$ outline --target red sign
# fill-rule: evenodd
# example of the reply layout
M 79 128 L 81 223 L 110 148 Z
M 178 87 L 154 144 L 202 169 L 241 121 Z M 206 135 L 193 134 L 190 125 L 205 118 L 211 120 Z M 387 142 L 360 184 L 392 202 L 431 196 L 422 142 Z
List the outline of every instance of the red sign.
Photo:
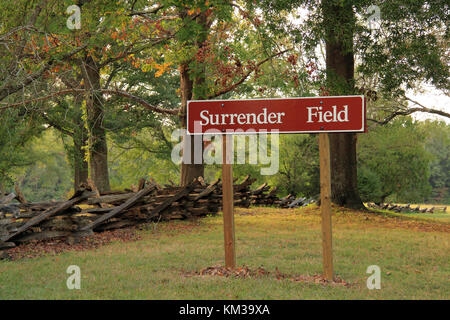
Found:
M 227 134 L 252 134 L 275 130 L 281 133 L 308 133 L 331 132 L 365 132 L 365 103 L 364 96 L 336 96 L 334 97 L 316 97 L 242 100 L 198 100 L 188 101 L 187 110 L 187 128 L 188 134 L 215 134 L 219 132 Z
M 254 134 L 277 129 L 279 133 L 308 133 L 331 132 L 365 132 L 366 110 L 364 96 L 338 96 L 336 97 L 318 97 L 296 98 L 266 99 L 238 100 L 198 100 L 188 101 L 187 110 L 187 130 L 189 134 L 216 134 L 220 132 L 227 134 Z

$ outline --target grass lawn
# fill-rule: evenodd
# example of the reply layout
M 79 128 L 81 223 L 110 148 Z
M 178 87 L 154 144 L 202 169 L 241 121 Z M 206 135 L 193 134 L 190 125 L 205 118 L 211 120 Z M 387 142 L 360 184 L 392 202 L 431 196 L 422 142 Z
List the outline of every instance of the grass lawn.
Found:
M 31 259 L 12 261 L 0 261 L 0 299 L 450 299 L 449 237 L 450 225 L 445 218 L 443 222 L 382 214 L 363 213 L 335 208 L 333 216 L 333 238 L 335 273 L 351 285 L 347 287 L 278 280 L 272 276 L 253 278 L 228 278 L 216 276 L 185 276 L 186 272 L 198 271 L 210 266 L 223 265 L 223 228 L 221 215 L 192 221 L 174 221 L 155 225 L 150 224 L 147 229 L 139 231 L 142 240 L 131 242 L 115 242 L 89 251 L 73 251 Z M 238 266 L 246 265 L 255 270 L 259 265 L 272 272 L 276 270 L 289 275 L 312 275 L 321 273 L 322 263 L 320 220 L 319 209 L 313 206 L 306 208 L 289 210 L 269 208 L 236 209 L 236 245 Z M 369 290 L 366 286 L 366 268 L 371 265 L 378 265 L 381 269 L 381 290 Z M 68 290 L 66 286 L 67 277 L 66 270 L 69 265 L 78 265 L 81 269 L 81 290 Z

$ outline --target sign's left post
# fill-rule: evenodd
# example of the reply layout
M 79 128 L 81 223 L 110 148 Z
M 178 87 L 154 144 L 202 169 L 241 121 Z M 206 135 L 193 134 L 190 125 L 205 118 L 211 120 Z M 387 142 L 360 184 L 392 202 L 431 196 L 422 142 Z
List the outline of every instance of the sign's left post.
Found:
M 234 269 L 236 266 L 235 239 L 234 218 L 234 199 L 232 164 L 232 148 L 231 143 L 233 143 L 232 135 L 223 134 L 222 137 L 222 188 L 223 204 L 222 208 L 223 212 L 224 230 L 225 258 L 225 267 Z

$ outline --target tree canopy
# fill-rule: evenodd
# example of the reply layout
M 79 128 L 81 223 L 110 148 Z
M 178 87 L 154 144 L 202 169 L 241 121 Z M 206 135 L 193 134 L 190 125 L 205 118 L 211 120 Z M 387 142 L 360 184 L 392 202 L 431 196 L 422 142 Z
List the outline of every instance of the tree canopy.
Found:
M 0 115 L 3 125 L 0 130 L 0 191 L 7 191 L 16 181 L 27 192 L 50 198 L 52 193 L 59 196 L 91 178 L 101 191 L 128 186 L 141 176 L 150 175 L 163 182 L 178 181 L 183 184 L 200 175 L 211 178 L 217 175 L 218 166 L 176 165 L 170 159 L 172 148 L 179 142 L 170 140 L 172 131 L 185 126 L 186 104 L 189 99 L 241 98 L 354 94 L 364 94 L 368 102 L 369 132 L 358 136 L 331 136 L 333 154 L 341 155 L 333 160 L 335 200 L 344 205 L 350 205 L 349 198 L 383 202 L 388 197 L 399 199 L 448 199 L 448 123 L 415 123 L 409 116 L 418 111 L 450 117 L 448 111 L 417 102 L 408 93 L 427 83 L 448 95 L 449 82 L 448 39 L 449 6 L 445 1 L 377 1 L 380 16 L 370 25 L 372 1 L 326 0 L 227 1 L 221 0 L 198 1 L 104 0 L 17 0 L 0 3 Z M 317 143 L 313 135 L 280 138 L 280 173 L 266 178 L 286 193 L 313 195 L 318 193 Z M 68 7 L 74 4 L 80 8 L 80 29 L 67 28 Z M 258 174 L 258 167 L 236 164 L 236 172 Z M 50 146 L 56 143 L 63 147 L 52 151 Z M 38 176 L 48 183 L 35 183 Z M 36 167 L 36 158 L 41 158 L 40 167 Z M 38 188 L 50 190 L 39 194 Z

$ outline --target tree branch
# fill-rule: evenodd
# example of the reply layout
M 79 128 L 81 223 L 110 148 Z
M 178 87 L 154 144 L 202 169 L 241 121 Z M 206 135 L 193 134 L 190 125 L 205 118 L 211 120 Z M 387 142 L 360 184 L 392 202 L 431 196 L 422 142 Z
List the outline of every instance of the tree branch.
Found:
M 404 96 L 405 99 L 421 107 L 419 108 L 414 108 L 418 110 L 417 111 L 429 113 L 436 114 L 440 115 L 444 117 L 450 118 L 450 113 L 445 112 L 441 110 L 430 108 L 428 108 L 416 101 L 406 96 Z
M 169 109 L 153 106 L 143 99 L 139 97 L 133 95 L 125 91 L 117 90 L 102 89 L 100 90 L 94 90 L 94 92 L 98 92 L 103 94 L 116 95 L 124 97 L 134 101 L 143 106 L 147 109 L 158 113 L 165 114 L 170 114 L 175 115 L 179 113 L 180 109 Z M 0 107 L 0 110 L 2 110 L 34 103 L 45 101 L 58 96 L 65 95 L 82 92 L 86 92 L 86 89 L 79 89 L 74 88 L 70 89 L 62 90 L 42 97 L 26 100 L 20 102 L 9 104 L 5 104 Z
M 57 123 L 51 120 L 48 116 L 43 113 L 41 115 L 42 117 L 48 124 L 56 129 L 62 133 L 63 133 L 69 136 L 73 137 L 74 133 L 64 128 Z
M 244 74 L 240 80 L 229 86 L 217 92 L 212 94 L 205 99 L 212 99 L 229 92 L 233 90 L 238 86 L 244 82 L 250 75 L 253 72 L 260 66 L 273 58 L 291 50 L 292 50 L 292 48 L 288 48 L 290 49 L 287 49 L 272 55 L 263 60 L 258 63 L 257 63 L 255 68 L 250 70 L 246 73 Z
M 143 99 L 139 97 L 133 95 L 125 91 L 117 90 L 110 90 L 104 89 L 99 91 L 106 94 L 118 95 L 127 98 L 136 102 L 148 109 L 155 112 L 165 114 L 170 114 L 174 115 L 178 114 L 180 110 L 179 108 L 175 109 L 168 109 L 155 106 L 151 105 Z
M 14 85 L 10 85 L 6 87 L 0 89 L 0 101 L 1 101 L 10 95 L 19 91 L 23 88 L 27 86 L 37 79 L 41 77 L 44 73 L 50 69 L 52 65 L 57 59 L 52 58 L 39 70 L 29 76 L 20 84 Z M 85 49 L 88 45 L 83 45 L 85 46 L 80 47 L 65 55 L 60 60 L 64 60 L 72 56 Z
M 163 4 L 158 6 L 150 10 L 146 11 L 142 11 L 138 12 L 134 11 L 127 15 L 131 16 L 138 15 L 155 14 L 160 10 L 164 8 Z
M 392 113 L 387 117 L 383 120 L 370 119 L 370 117 L 366 120 L 371 121 L 379 125 L 385 125 L 389 123 L 391 121 L 398 116 L 405 116 L 410 115 L 416 112 L 422 112 L 426 113 L 435 114 L 445 117 L 450 118 L 450 113 L 445 112 L 445 111 L 434 109 L 426 107 L 418 102 L 406 96 L 403 96 L 405 99 L 419 106 L 420 107 L 410 108 L 400 109 Z

